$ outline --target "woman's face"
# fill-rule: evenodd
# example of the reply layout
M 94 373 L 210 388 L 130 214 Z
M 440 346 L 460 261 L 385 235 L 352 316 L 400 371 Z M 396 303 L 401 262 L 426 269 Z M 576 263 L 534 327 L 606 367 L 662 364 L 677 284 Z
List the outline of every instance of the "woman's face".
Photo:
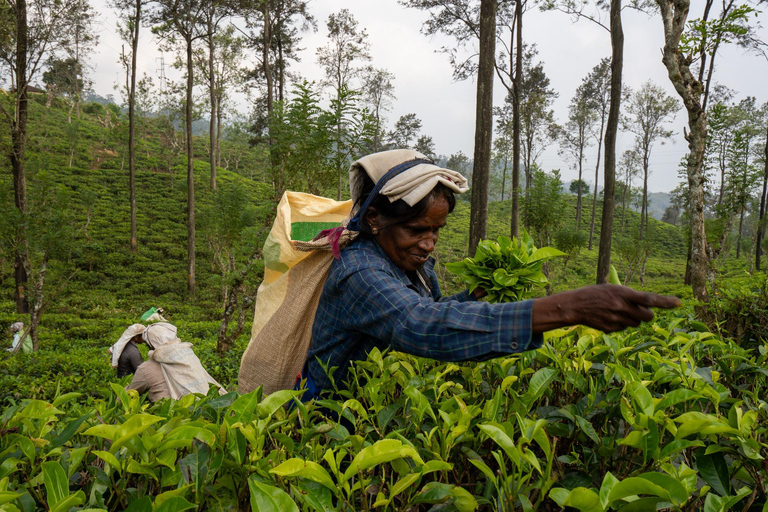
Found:
M 375 211 L 368 215 L 369 227 L 378 229 L 378 233 L 374 237 L 387 255 L 399 268 L 405 271 L 415 271 L 423 266 L 434 249 L 438 239 L 440 228 L 444 227 L 449 213 L 449 205 L 444 196 L 438 196 L 431 201 L 424 214 L 420 217 L 407 222 L 393 225 L 388 227 Z

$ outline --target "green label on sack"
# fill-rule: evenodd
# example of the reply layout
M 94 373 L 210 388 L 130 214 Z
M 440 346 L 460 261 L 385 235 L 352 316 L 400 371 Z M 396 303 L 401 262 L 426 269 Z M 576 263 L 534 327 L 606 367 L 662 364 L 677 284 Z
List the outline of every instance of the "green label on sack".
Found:
M 340 223 L 334 222 L 295 222 L 291 224 L 291 239 L 297 241 L 310 241 L 323 230 L 333 228 L 340 226 Z

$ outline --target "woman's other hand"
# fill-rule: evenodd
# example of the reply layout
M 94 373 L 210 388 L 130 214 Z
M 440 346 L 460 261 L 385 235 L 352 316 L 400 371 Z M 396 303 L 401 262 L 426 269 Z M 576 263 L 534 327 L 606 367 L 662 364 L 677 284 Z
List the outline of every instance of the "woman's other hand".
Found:
M 638 291 L 625 286 L 602 284 L 589 286 L 553 295 L 535 300 L 533 308 L 533 332 L 539 333 L 561 327 L 582 324 L 606 332 L 620 331 L 628 327 L 636 327 L 642 322 L 653 320 L 654 314 L 650 308 L 661 308 L 670 309 L 680 306 L 680 300 L 676 297 Z

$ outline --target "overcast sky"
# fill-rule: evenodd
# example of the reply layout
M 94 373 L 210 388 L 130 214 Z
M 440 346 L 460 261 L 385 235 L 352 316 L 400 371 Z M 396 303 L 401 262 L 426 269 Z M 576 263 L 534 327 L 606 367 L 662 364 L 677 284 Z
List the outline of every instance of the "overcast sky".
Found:
M 422 133 L 433 137 L 438 154 L 448 155 L 460 151 L 471 157 L 473 152 L 476 83 L 472 80 L 454 82 L 447 56 L 435 52 L 442 46 L 456 45 L 453 40 L 443 37 L 426 37 L 420 31 L 427 13 L 402 7 L 396 0 L 311 0 L 308 7 L 318 22 L 317 33 L 304 33 L 302 61 L 292 67 L 310 81 L 323 78 L 314 51 L 326 43 L 328 15 L 347 7 L 368 33 L 373 66 L 386 69 L 396 76 L 394 83 L 397 99 L 387 116 L 390 127 L 402 114 L 415 113 L 422 121 Z M 526 43 L 535 43 L 552 87 L 560 94 L 553 107 L 557 121 L 562 123 L 566 120 L 568 104 L 582 78 L 604 57 L 610 56 L 609 32 L 586 20 L 574 23 L 570 17 L 558 12 L 542 13 L 533 8 L 525 14 L 523 32 Z M 625 36 L 624 83 L 634 90 L 650 79 L 678 99 L 661 61 L 662 25 L 660 18 L 625 9 L 623 19 Z M 731 46 L 718 54 L 715 80 L 738 92 L 737 99 L 754 95 L 760 105 L 768 101 L 768 60 Z M 100 41 L 96 54 L 92 57 L 94 90 L 102 96 L 113 92 L 114 83 L 125 80 L 117 61 L 122 43 L 116 34 L 114 16 L 97 0 Z M 671 191 L 678 183 L 677 168 L 687 148 L 681 133 L 688 117 L 681 109 L 670 126 L 676 133 L 673 141 L 653 148 L 649 185 L 650 191 Z M 160 64 L 157 42 L 149 31 L 144 29 L 139 52 L 140 72 L 157 77 Z M 576 171 L 557 154 L 557 145 L 553 143 L 538 160 L 545 170 L 560 169 L 565 182 L 576 178 Z M 593 183 L 596 150 L 592 148 L 585 167 L 586 180 Z M 617 154 L 630 147 L 633 136 L 620 133 Z M 495 105 L 501 105 L 506 91 L 497 80 L 494 90 Z M 173 74 L 168 68 L 174 57 L 167 53 L 164 57 L 167 75 Z M 768 41 L 768 29 L 761 27 L 759 37 Z M 765 26 L 768 16 L 763 12 L 758 18 Z M 693 10 L 692 16 L 701 15 Z

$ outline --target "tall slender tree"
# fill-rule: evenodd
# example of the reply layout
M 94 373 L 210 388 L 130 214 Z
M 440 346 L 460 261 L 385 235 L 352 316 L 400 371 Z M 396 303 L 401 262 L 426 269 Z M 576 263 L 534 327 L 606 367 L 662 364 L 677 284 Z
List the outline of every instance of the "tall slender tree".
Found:
M 186 93 L 185 118 L 187 169 L 187 226 L 188 292 L 190 297 L 194 297 L 196 288 L 195 269 L 195 238 L 196 234 L 195 219 L 194 156 L 192 130 L 194 74 L 193 45 L 206 35 L 205 12 L 208 2 L 204 0 L 159 0 L 151 18 L 156 25 L 152 30 L 168 43 L 173 44 L 179 37 L 182 43 L 179 49 L 184 55 L 186 74 Z
M 648 221 L 648 179 L 650 172 L 650 159 L 653 147 L 657 143 L 663 144 L 673 136 L 673 131 L 666 129 L 665 123 L 672 120 L 679 107 L 678 101 L 666 94 L 662 88 L 649 81 L 642 85 L 640 89 L 632 95 L 627 108 L 627 115 L 623 121 L 624 127 L 635 135 L 635 142 L 641 158 L 643 173 L 643 191 L 640 216 L 639 240 L 643 240 L 645 231 Z
M 44 62 L 61 51 L 66 41 L 63 37 L 67 31 L 66 18 L 68 3 L 55 0 L 5 0 L 4 5 L 12 20 L 10 37 L 0 39 L 0 83 L 5 83 L 12 92 L 13 100 L 10 109 L 0 104 L 0 114 L 8 125 L 11 137 L 11 146 L 9 154 L 14 188 L 14 205 L 23 217 L 28 214 L 26 160 L 28 105 L 28 88 L 30 83 L 40 71 Z M 14 270 L 16 309 L 18 313 L 27 313 L 29 309 L 27 298 L 27 283 L 29 263 L 29 254 L 27 232 L 23 227 L 19 234 L 21 241 L 16 247 Z
M 765 228 L 766 206 L 768 190 L 768 102 L 763 106 L 764 118 L 764 124 L 766 127 L 765 144 L 763 150 L 763 164 L 762 187 L 760 198 L 760 203 L 756 240 L 755 268 L 758 273 L 761 269 L 762 243 L 765 232 Z
M 136 124 L 135 120 L 137 57 L 140 29 L 144 14 L 143 10 L 148 0 L 114 0 L 113 5 L 117 12 L 118 20 L 118 30 L 123 40 L 129 43 L 131 49 L 128 91 L 128 119 L 129 123 L 128 138 L 129 195 L 130 211 L 130 245 L 133 252 L 137 251 L 138 245 L 135 166 L 135 134 Z
M 552 104 L 559 94 L 550 86 L 550 78 L 546 75 L 542 62 L 533 63 L 538 52 L 534 46 L 528 48 L 524 55 L 523 68 L 524 75 L 520 87 L 519 97 L 520 101 L 519 114 L 521 125 L 521 148 L 524 154 L 522 158 L 526 180 L 525 187 L 526 191 L 530 186 L 531 172 L 537 162 L 538 158 L 546 147 L 556 136 L 557 132 Z
M 493 124 L 492 97 L 493 77 L 495 64 L 496 18 L 499 0 L 446 0 L 442 1 L 424 0 L 400 0 L 401 5 L 426 11 L 430 14 L 422 30 L 427 35 L 442 33 L 452 37 L 456 40 L 457 46 L 444 47 L 440 50 L 448 55 L 454 72 L 454 77 L 459 80 L 478 74 L 474 160 L 472 176 L 469 251 L 472 254 L 480 240 L 485 237 L 487 228 L 487 208 L 491 153 L 492 128 Z M 465 59 L 458 51 L 476 42 L 479 50 Z
M 325 73 L 325 83 L 331 90 L 331 95 L 337 109 L 335 117 L 337 123 L 335 129 L 336 134 L 334 159 L 338 176 L 337 199 L 342 200 L 343 179 L 350 163 L 350 148 L 345 147 L 344 140 L 350 125 L 348 118 L 344 115 L 346 101 L 350 99 L 349 93 L 358 90 L 353 84 L 353 79 L 359 76 L 363 69 L 357 65 L 361 62 L 370 60 L 368 36 L 365 28 L 360 28 L 358 22 L 347 8 L 330 15 L 327 21 L 328 36 L 329 40 L 325 47 L 317 49 L 317 59 Z
M 590 224 L 590 232 L 588 246 L 589 250 L 592 250 L 596 219 L 596 210 L 600 165 L 602 161 L 603 144 L 610 105 L 611 58 L 603 58 L 583 80 L 582 85 L 585 89 L 585 94 L 589 99 L 592 109 L 596 112 L 599 124 L 595 123 L 593 136 L 597 142 L 597 149 L 595 169 L 595 177 Z
M 605 136 L 605 154 L 603 207 L 596 279 L 597 284 L 607 283 L 610 271 L 612 237 L 615 206 L 615 184 L 616 144 L 622 95 L 622 83 L 624 38 L 621 15 L 622 4 L 621 0 L 610 0 L 610 29 L 612 54 L 611 61 L 610 103 Z
M 718 16 L 712 10 L 715 0 L 704 0 L 702 17 L 689 26 L 688 19 L 691 4 L 690 0 L 655 0 L 660 9 L 664 32 L 664 41 L 662 61 L 667 69 L 670 80 L 682 100 L 688 115 L 688 131 L 685 137 L 688 143 L 689 151 L 686 168 L 687 172 L 689 199 L 688 203 L 691 226 L 690 277 L 694 297 L 704 302 L 709 299 L 706 283 L 707 260 L 704 215 L 704 156 L 707 138 L 707 119 L 706 112 L 714 69 L 715 58 L 721 45 L 730 42 L 749 44 L 755 39 L 747 20 L 754 9 L 746 5 L 736 5 L 734 0 L 724 1 Z M 698 69 L 693 67 L 695 58 Z
M 502 50 L 498 52 L 499 57 L 496 62 L 496 69 L 501 82 L 507 90 L 509 97 L 506 101 L 512 105 L 511 137 L 512 161 L 512 203 L 510 224 L 511 234 L 515 237 L 519 235 L 519 207 L 521 136 L 520 106 L 521 88 L 523 77 L 523 17 L 528 5 L 527 0 L 515 0 L 513 13 L 509 13 L 509 2 L 501 2 L 499 12 L 500 25 L 505 25 L 509 30 L 509 43 L 506 42 L 500 31 L 498 41 L 501 46 Z
M 479 32 L 479 57 L 477 87 L 474 153 L 474 163 L 472 181 L 469 241 L 468 253 L 473 256 L 479 242 L 487 236 L 488 194 L 489 189 L 493 122 L 493 90 L 497 0 L 481 0 Z
M 370 109 L 375 125 L 375 131 L 376 135 L 371 148 L 372 152 L 377 152 L 383 150 L 384 140 L 384 112 L 391 110 L 392 102 L 395 98 L 393 81 L 395 78 L 394 74 L 386 70 L 374 68 L 373 66 L 367 66 L 363 72 L 363 80 L 362 91 L 364 104 Z
M 597 114 L 593 108 L 594 104 L 587 87 L 582 83 L 577 89 L 575 94 L 570 103 L 569 108 L 568 119 L 561 133 L 560 140 L 560 153 L 572 160 L 578 174 L 577 182 L 582 183 L 583 167 L 585 160 L 585 151 L 591 144 L 593 126 L 597 118 Z M 576 229 L 579 230 L 581 226 L 582 202 L 582 187 L 578 185 L 577 190 L 576 219 Z

